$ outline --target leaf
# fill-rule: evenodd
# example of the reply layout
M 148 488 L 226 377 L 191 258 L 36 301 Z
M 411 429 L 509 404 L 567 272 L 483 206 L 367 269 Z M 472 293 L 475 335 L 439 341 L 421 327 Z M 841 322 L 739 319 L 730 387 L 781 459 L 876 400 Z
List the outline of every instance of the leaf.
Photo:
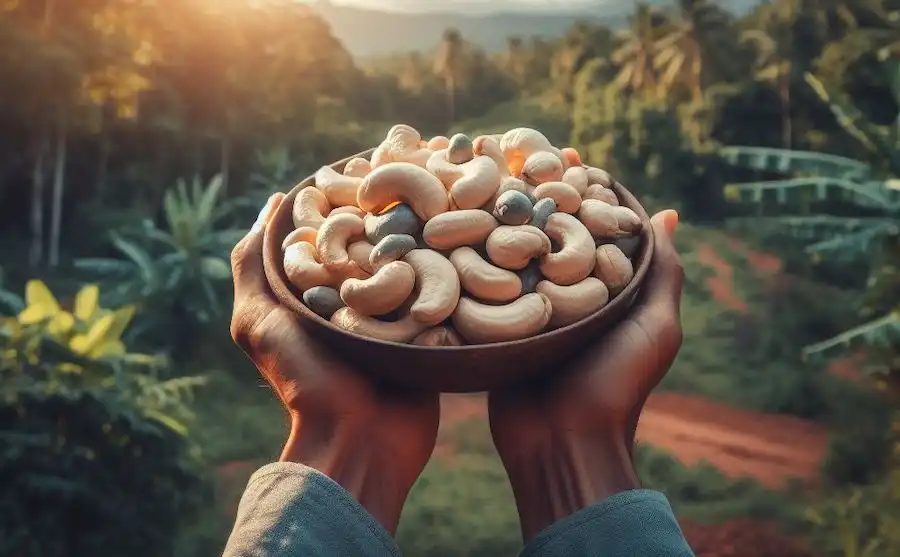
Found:
M 158 421 L 161 424 L 165 426 L 169 429 L 182 436 L 187 436 L 188 430 L 185 425 L 173 417 L 164 413 L 151 409 L 146 409 L 142 412 L 147 418 Z
M 73 315 L 68 312 L 61 311 L 53 317 L 48 325 L 48 331 L 52 336 L 59 337 L 68 334 L 73 328 L 75 324 L 75 319 Z
M 61 311 L 60 307 L 56 299 L 44 282 L 35 279 L 27 282 L 26 289 L 26 308 L 19 316 L 19 321 L 25 324 L 30 324 L 37 323 L 51 317 Z
M 232 275 L 230 265 L 220 258 L 208 256 L 201 259 L 201 270 L 204 275 L 214 280 L 224 280 L 231 279 Z
M 98 308 L 99 304 L 99 286 L 92 284 L 86 285 L 80 289 L 76 296 L 75 300 L 74 315 L 78 320 L 86 322 L 90 320 Z
M 73 337 L 69 344 L 70 349 L 79 355 L 90 356 L 97 347 L 110 340 L 107 336 L 114 322 L 114 315 L 106 315 L 94 323 L 90 328 L 87 333 Z
M 112 243 L 123 253 L 132 260 L 137 267 L 140 274 L 144 281 L 149 284 L 156 284 L 157 280 L 155 264 L 148 252 L 136 244 L 125 239 L 115 233 L 112 233 Z
M 119 340 L 122 336 L 136 313 L 136 308 L 132 305 L 126 305 L 116 310 L 111 313 L 112 319 L 112 323 L 107 334 L 107 338 L 110 340 Z

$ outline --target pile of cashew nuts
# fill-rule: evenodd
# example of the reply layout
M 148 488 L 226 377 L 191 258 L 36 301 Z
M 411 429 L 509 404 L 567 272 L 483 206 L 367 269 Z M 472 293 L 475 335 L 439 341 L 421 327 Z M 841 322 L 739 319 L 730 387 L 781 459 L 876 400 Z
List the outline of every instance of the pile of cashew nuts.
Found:
M 327 166 L 316 172 L 314 185 L 299 190 L 292 209 L 294 229 L 282 242 L 285 274 L 308 308 L 337 327 L 372 339 L 426 346 L 463 346 L 519 340 L 574 323 L 601 309 L 631 281 L 634 274 L 631 258 L 638 247 L 641 222 L 636 212 L 619 204 L 607 171 L 584 165 L 574 148 L 558 149 L 536 129 L 517 128 L 498 135 L 434 137 L 426 141 L 412 126 L 395 125 L 369 159 L 353 158 L 340 173 Z

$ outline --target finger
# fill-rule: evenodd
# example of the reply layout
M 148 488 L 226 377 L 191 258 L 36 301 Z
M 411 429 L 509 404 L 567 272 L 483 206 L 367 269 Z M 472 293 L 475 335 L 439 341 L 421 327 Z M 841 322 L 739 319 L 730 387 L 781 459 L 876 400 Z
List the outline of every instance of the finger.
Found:
M 269 292 L 269 287 L 265 275 L 262 256 L 264 231 L 269 219 L 285 196 L 281 193 L 276 193 L 269 198 L 266 204 L 260 212 L 257 219 L 245 237 L 238 242 L 231 254 L 231 261 L 235 292 L 235 304 L 244 299 L 248 299 Z
M 678 223 L 678 214 L 673 210 L 665 210 L 654 215 L 651 219 L 651 224 L 654 234 L 654 251 L 651 264 L 646 281 L 642 288 L 643 293 L 642 302 L 635 312 L 653 308 L 655 312 L 663 309 L 672 312 L 677 316 L 679 312 L 684 279 L 684 272 L 682 264 L 673 242 L 675 229 Z

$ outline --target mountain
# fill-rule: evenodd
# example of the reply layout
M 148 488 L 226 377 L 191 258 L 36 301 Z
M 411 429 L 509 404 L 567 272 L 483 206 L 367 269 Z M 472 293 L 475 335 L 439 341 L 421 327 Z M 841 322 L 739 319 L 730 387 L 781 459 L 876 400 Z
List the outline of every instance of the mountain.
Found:
M 577 21 L 582 20 L 601 23 L 612 28 L 624 26 L 633 10 L 633 4 L 629 2 L 584 0 L 557 3 L 550 0 L 541 3 L 519 0 L 521 8 L 513 11 L 509 7 L 516 2 L 510 0 L 489 2 L 470 0 L 447 0 L 439 4 L 417 0 L 392 0 L 392 9 L 360 7 L 349 3 L 340 4 L 326 0 L 316 0 L 309 3 L 330 25 L 335 35 L 355 57 L 363 58 L 413 50 L 430 50 L 436 47 L 444 30 L 451 27 L 457 28 L 465 39 L 490 51 L 504 49 L 507 36 L 516 35 L 524 37 L 538 36 L 549 38 L 561 36 Z M 755 5 L 758 0 L 729 0 L 722 3 L 735 13 L 743 13 Z M 488 6 L 508 11 L 487 11 Z M 652 4 L 670 4 L 663 0 L 655 0 Z

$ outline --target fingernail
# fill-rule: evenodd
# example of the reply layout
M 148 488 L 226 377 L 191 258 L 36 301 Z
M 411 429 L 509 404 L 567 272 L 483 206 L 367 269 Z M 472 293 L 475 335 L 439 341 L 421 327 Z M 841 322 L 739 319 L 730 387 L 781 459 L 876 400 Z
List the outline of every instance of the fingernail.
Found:
M 679 222 L 679 215 L 677 211 L 673 209 L 668 209 L 666 213 L 664 220 L 664 224 L 666 231 L 669 236 L 674 236 L 676 230 Z
M 270 212 L 277 194 L 272 194 L 260 212 L 255 222 L 251 228 L 251 232 L 254 233 L 261 231 L 264 227 L 268 220 L 269 214 Z

